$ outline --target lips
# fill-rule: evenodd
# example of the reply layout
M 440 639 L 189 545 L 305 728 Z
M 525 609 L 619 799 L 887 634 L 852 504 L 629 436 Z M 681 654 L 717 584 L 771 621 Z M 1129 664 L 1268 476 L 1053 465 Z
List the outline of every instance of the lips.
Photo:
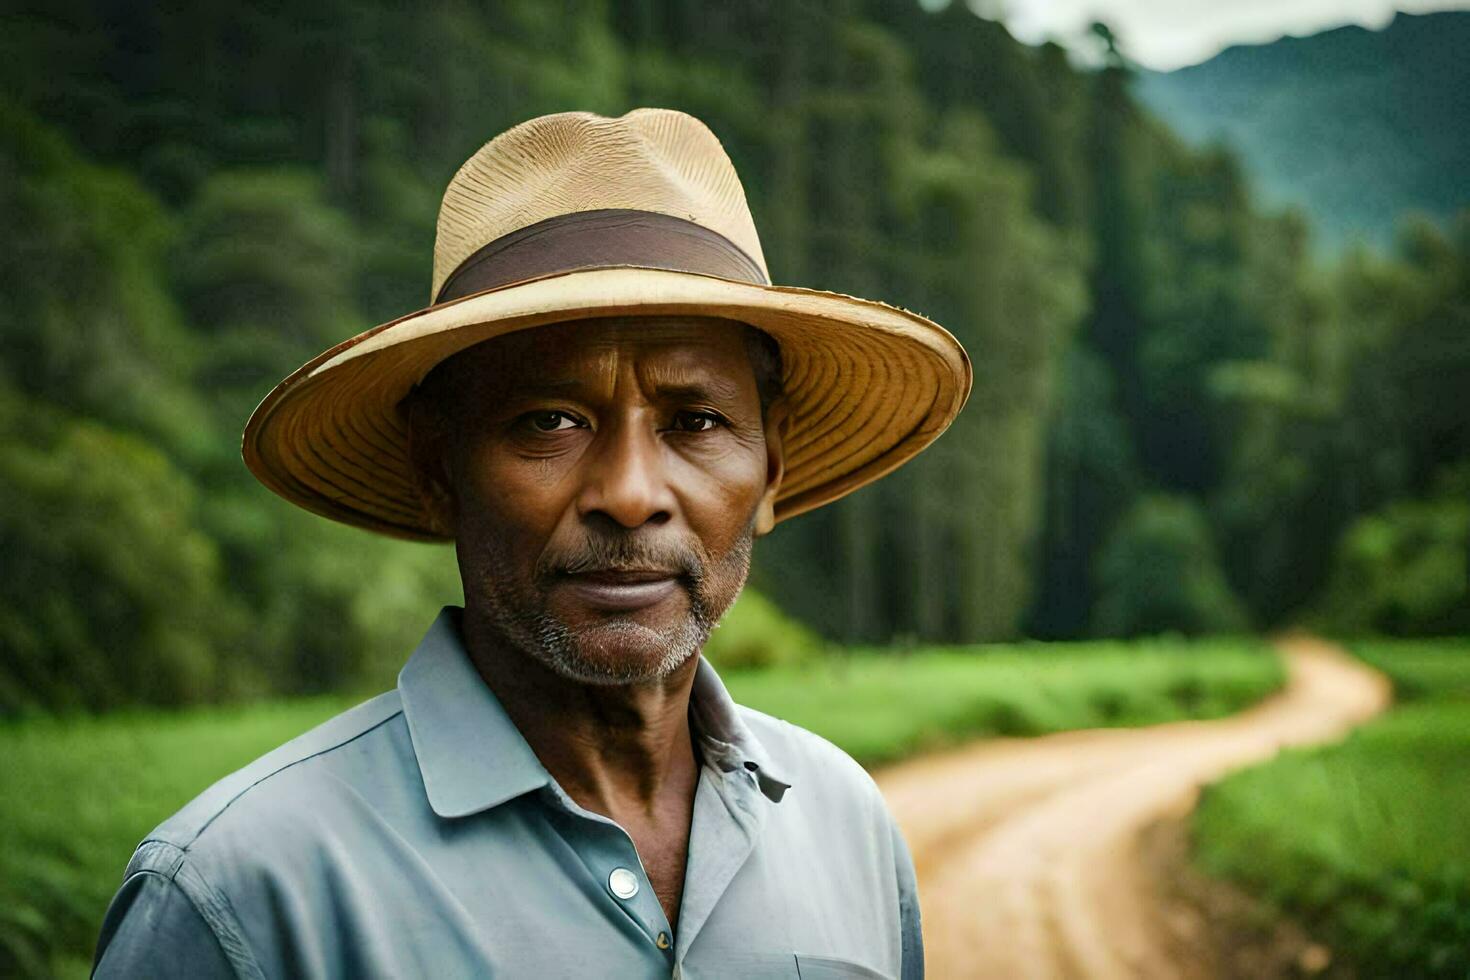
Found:
M 628 612 L 652 606 L 672 595 L 678 587 L 677 572 L 657 569 L 604 569 L 564 576 L 559 585 L 585 604 L 606 611 Z

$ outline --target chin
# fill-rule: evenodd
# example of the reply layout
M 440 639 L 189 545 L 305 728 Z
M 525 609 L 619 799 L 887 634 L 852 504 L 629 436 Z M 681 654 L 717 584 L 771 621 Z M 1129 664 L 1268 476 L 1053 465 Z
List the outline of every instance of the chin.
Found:
M 585 683 L 611 685 L 662 680 L 702 649 L 704 639 L 689 621 L 672 630 L 657 630 L 624 616 L 607 622 L 583 627 L 563 634 L 558 642 L 542 646 L 538 652 L 540 659 L 562 676 Z

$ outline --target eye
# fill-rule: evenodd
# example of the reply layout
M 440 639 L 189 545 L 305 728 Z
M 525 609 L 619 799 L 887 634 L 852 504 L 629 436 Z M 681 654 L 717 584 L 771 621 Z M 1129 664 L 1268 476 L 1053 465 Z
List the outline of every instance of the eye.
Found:
M 681 411 L 674 414 L 673 427 L 676 431 L 691 432 L 697 432 L 706 431 L 724 423 L 725 420 L 716 414 L 710 412 L 692 411 Z
M 551 410 L 528 413 L 521 418 L 522 422 L 529 425 L 534 431 L 546 433 L 577 427 L 580 421 L 566 412 Z

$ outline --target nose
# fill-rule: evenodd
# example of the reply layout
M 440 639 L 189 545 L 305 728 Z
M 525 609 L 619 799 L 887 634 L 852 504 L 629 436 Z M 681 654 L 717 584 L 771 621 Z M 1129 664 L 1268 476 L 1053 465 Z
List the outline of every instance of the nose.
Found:
M 663 447 L 653 426 L 634 418 L 618 418 L 598 432 L 596 449 L 585 457 L 587 464 L 582 486 L 578 496 L 578 510 L 585 520 L 598 513 L 630 530 L 648 523 L 661 524 L 670 520 L 675 503 L 664 461 Z

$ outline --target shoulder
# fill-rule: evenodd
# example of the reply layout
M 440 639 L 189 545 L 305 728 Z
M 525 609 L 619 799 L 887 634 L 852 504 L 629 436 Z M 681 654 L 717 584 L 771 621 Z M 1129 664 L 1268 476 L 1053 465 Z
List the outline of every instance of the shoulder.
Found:
M 403 716 L 396 689 L 348 709 L 215 782 L 153 830 L 134 851 L 105 919 L 94 962 L 99 976 L 180 975 L 169 958 L 181 950 L 191 950 L 187 975 L 261 976 L 249 932 L 250 910 L 268 907 L 265 895 L 283 894 L 279 885 L 297 878 L 296 868 L 308 868 L 342 811 L 342 799 L 352 797 L 364 773 L 396 769 L 393 724 Z M 194 966 L 207 960 L 218 968 L 194 973 Z
M 334 770 L 351 770 L 354 756 L 392 751 L 383 741 L 391 739 L 388 729 L 403 716 L 398 693 L 395 689 L 370 699 L 331 718 L 215 782 L 152 831 L 143 842 L 162 844 L 181 851 L 194 851 L 213 838 L 221 836 L 240 821 L 232 819 L 236 811 L 250 811 L 254 824 L 263 818 L 267 823 L 285 818 L 316 803 L 323 790 L 332 784 Z

